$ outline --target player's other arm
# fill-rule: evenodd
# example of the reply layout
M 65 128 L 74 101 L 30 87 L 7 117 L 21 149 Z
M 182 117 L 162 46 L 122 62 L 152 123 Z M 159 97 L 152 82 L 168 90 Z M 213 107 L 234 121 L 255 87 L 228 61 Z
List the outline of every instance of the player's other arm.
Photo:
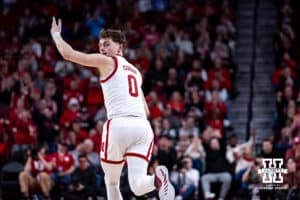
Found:
M 114 62 L 112 58 L 110 57 L 95 53 L 93 54 L 88 54 L 75 50 L 66 42 L 64 40 L 61 36 L 61 22 L 60 18 L 57 25 L 55 18 L 53 17 L 51 28 L 51 35 L 53 39 L 58 50 L 64 59 L 77 63 L 84 66 L 93 67 L 99 68 L 100 71 L 103 71 L 105 69 L 100 69 L 103 67 L 107 68 L 107 66 L 114 66 Z

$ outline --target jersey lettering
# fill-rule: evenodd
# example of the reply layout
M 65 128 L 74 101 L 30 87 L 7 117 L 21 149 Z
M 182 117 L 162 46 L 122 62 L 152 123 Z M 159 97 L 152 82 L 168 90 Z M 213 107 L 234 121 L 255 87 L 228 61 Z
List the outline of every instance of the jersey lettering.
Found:
M 129 94 L 133 97 L 138 97 L 138 89 L 137 82 L 136 78 L 132 75 L 128 75 L 128 80 L 129 90 Z

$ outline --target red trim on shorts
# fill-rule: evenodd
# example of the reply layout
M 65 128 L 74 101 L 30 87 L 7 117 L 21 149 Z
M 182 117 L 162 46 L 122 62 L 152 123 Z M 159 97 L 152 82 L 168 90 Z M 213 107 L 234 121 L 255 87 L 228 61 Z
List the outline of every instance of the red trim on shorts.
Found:
M 114 161 L 103 159 L 101 159 L 101 161 L 106 163 L 113 164 L 121 164 L 125 161 L 124 160 L 118 161 Z
M 153 142 L 154 141 L 152 141 L 149 146 L 147 153 L 147 155 L 145 156 L 141 154 L 135 153 L 127 153 L 123 156 L 133 156 L 141 158 L 147 161 L 148 162 L 151 160 L 149 159 L 152 152 Z
M 154 141 L 152 141 L 148 149 L 147 156 L 146 156 L 149 161 L 149 158 L 152 152 L 153 142 Z
M 127 153 L 123 156 L 132 156 L 141 158 L 147 161 L 148 162 L 149 162 L 148 158 L 145 156 L 141 154 L 135 153 Z
M 118 62 L 116 57 L 114 56 L 112 57 L 114 61 L 114 68 L 112 72 L 104 79 L 102 81 L 100 78 L 100 82 L 103 83 L 107 82 L 116 72 L 118 67 Z
M 107 156 L 108 144 L 109 132 L 109 128 L 111 120 L 110 118 L 108 121 L 107 119 L 106 130 L 106 136 L 105 149 L 104 156 L 104 160 L 107 160 Z

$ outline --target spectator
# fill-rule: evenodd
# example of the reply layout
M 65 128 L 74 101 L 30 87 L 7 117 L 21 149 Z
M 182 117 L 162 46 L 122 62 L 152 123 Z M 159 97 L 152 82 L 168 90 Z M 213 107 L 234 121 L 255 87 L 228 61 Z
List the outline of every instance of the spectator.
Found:
M 204 169 L 205 163 L 206 152 L 204 151 L 204 147 L 203 147 L 201 139 L 196 135 L 194 135 L 191 143 L 186 150 L 185 154 L 186 156 L 190 156 L 192 160 L 192 164 L 193 168 L 197 169 L 199 172 L 201 176 L 202 174 Z
M 94 149 L 93 151 L 97 153 L 100 153 L 100 151 L 102 140 L 102 134 L 104 122 L 100 120 L 96 123 L 96 125 L 95 129 L 91 129 L 89 134 L 89 138 L 90 137 L 94 144 Z
M 200 132 L 198 127 L 196 127 L 195 122 L 195 121 L 194 117 L 188 116 L 184 121 L 183 119 L 182 125 L 183 123 L 182 128 L 179 129 L 179 134 L 185 134 L 189 137 L 198 136 L 200 136 Z
M 162 136 L 166 136 L 172 138 L 173 142 L 174 141 L 178 138 L 178 134 L 176 130 L 177 129 L 171 128 L 171 125 L 169 119 L 165 118 L 162 121 L 162 129 L 160 135 Z
M 94 146 L 94 144 L 92 140 L 90 139 L 85 139 L 83 142 L 78 145 L 77 146 L 75 150 L 69 153 L 73 155 L 75 163 L 75 167 L 79 166 L 80 163 L 78 162 L 79 157 L 81 154 L 85 154 L 87 159 L 88 159 L 89 164 L 93 167 L 97 169 L 101 168 L 100 167 L 100 164 L 99 153 L 93 152 Z
M 162 117 L 163 108 L 163 104 L 162 103 L 159 99 L 156 92 L 155 91 L 151 91 L 147 97 L 147 102 L 149 106 L 149 108 L 150 114 L 153 119 Z
M 268 139 L 264 139 L 262 143 L 262 148 L 260 156 L 264 158 L 277 158 L 279 156 L 275 149 L 273 148 L 273 144 L 272 140 Z
M 15 79 L 14 81 L 13 77 L 9 76 L 9 77 L 4 78 L 1 80 L 0 97 L 0 105 L 9 106 L 10 104 L 13 92 L 13 88 L 15 85 Z
M 234 165 L 234 172 L 236 175 L 239 174 L 238 179 L 240 180 L 246 168 L 254 162 L 253 153 L 253 146 L 255 143 L 256 134 L 256 130 L 254 128 L 252 131 L 251 129 L 251 134 L 250 138 L 247 142 L 240 144 L 238 144 L 237 136 L 234 134 L 229 137 L 229 141 L 226 147 L 226 157 L 229 162 L 229 163 Z
M 186 156 L 181 159 L 177 165 L 177 167 L 176 171 L 172 171 L 171 176 L 171 180 L 175 187 L 176 192 L 176 196 L 175 200 L 187 200 L 193 198 L 194 195 L 195 197 L 196 192 L 199 182 L 199 172 L 195 169 L 192 168 L 192 160 L 190 157 Z
M 75 200 L 88 199 L 89 197 L 93 197 L 95 196 L 96 178 L 96 174 L 94 170 L 89 164 L 87 157 L 85 154 L 80 154 L 78 158 L 79 164 L 79 165 L 74 171 L 71 176 L 71 182 L 69 186 L 69 191 L 63 193 L 64 198 L 68 200 Z
M 66 140 L 67 141 L 69 142 L 69 146 L 74 148 L 75 147 L 84 141 L 84 140 L 88 138 L 89 136 L 88 132 L 82 128 L 81 127 L 81 121 L 80 119 L 76 119 L 72 121 L 71 125 L 71 129 L 69 133 L 67 133 Z
M 210 184 L 218 181 L 221 182 L 221 186 L 219 199 L 225 199 L 231 183 L 231 176 L 228 171 L 228 162 L 226 159 L 225 152 L 225 148 L 226 148 L 224 143 L 223 141 L 216 138 L 211 138 L 209 142 L 209 143 L 204 145 L 206 153 L 206 169 L 204 174 L 201 179 L 205 199 L 214 198 L 215 194 L 211 192 L 211 186 Z
M 59 132 L 60 128 L 58 124 L 56 124 L 55 116 L 54 112 L 51 108 L 47 107 L 46 107 L 41 110 L 36 111 L 36 120 L 38 127 L 39 131 L 38 138 L 39 144 L 45 145 L 43 144 L 46 144 L 48 146 L 49 150 L 51 153 L 55 152 L 55 142 L 59 135 Z
M 275 196 L 276 199 L 299 199 L 300 197 L 300 173 L 298 169 L 297 171 L 295 160 L 292 158 L 288 158 L 286 163 L 288 174 L 284 174 L 284 178 L 281 190 L 277 190 Z
M 70 101 L 72 99 L 76 99 L 78 101 L 79 105 L 83 105 L 84 101 L 85 101 L 84 96 L 82 93 L 80 86 L 80 79 L 76 79 L 76 78 L 69 80 L 67 77 L 65 80 L 65 84 L 70 84 L 70 88 L 65 90 L 63 96 L 63 101 L 64 105 L 67 105 Z
M 169 105 L 167 106 L 170 106 L 173 111 L 180 116 L 182 115 L 185 109 L 185 105 L 183 101 L 182 96 L 179 91 L 174 91 L 172 94 L 170 99 L 167 104 Z
M 300 137 L 298 136 L 293 139 L 293 143 L 292 148 L 291 148 L 287 151 L 285 155 L 285 159 L 288 160 L 289 158 L 293 158 L 295 160 L 297 169 L 300 169 Z
M 216 115 L 215 118 L 221 120 L 222 122 L 225 118 L 227 113 L 227 109 L 225 104 L 221 100 L 219 96 L 219 92 L 215 90 L 212 92 L 212 96 L 211 101 L 207 101 L 205 104 L 205 108 L 204 109 L 206 113 L 206 121 L 208 122 L 213 119 L 213 115 L 215 114 Z
M 46 84 L 43 93 L 43 99 L 45 106 L 50 108 L 52 111 L 54 115 L 54 117 L 57 117 L 58 113 L 58 103 L 56 101 L 55 96 L 57 91 L 55 83 L 53 80 L 49 80 Z
M 202 64 L 199 59 L 194 59 L 192 63 L 192 69 L 187 75 L 187 81 L 186 79 L 187 87 L 189 87 L 195 85 L 196 85 L 199 87 L 197 88 L 202 90 L 204 88 L 204 84 L 207 80 L 207 74 L 206 70 L 202 68 Z
M 168 169 L 168 170 L 172 171 L 172 169 L 176 162 L 177 154 L 175 150 L 172 146 L 172 143 L 171 138 L 170 138 L 166 136 L 162 136 L 159 140 L 158 145 L 158 150 L 156 154 L 157 159 L 159 163 L 159 165 L 165 165 Z
M 262 182 L 261 175 L 258 174 L 258 169 L 260 169 L 263 167 L 262 164 L 262 158 L 260 157 L 256 157 L 255 162 L 248 166 L 245 172 L 242 177 L 242 183 L 240 189 L 241 190 L 240 195 L 241 195 L 247 198 L 249 197 L 254 198 L 259 198 L 259 186 L 261 186 Z
M 52 170 L 52 167 L 50 159 L 52 159 L 47 155 L 45 153 L 45 149 L 44 147 L 40 147 L 32 150 L 31 151 L 25 165 L 24 170 L 19 175 L 19 180 L 21 193 L 23 194 L 26 199 L 29 199 L 30 192 L 33 192 L 33 194 L 37 192 L 37 188 L 40 187 L 45 198 L 48 199 L 50 198 L 50 191 L 52 188 L 54 184 L 51 179 L 50 174 Z
M 86 23 L 87 28 L 88 27 L 91 34 L 95 39 L 98 39 L 99 37 L 99 33 L 102 29 L 105 23 L 105 19 L 101 16 L 99 7 L 98 9 L 97 7 L 96 9 L 92 16 L 91 17 L 89 13 L 87 16 Z
M 70 184 L 71 180 L 71 175 L 73 172 L 75 168 L 74 164 L 74 160 L 72 156 L 68 153 L 67 152 L 67 145 L 61 141 L 57 144 L 57 152 L 54 154 L 53 155 L 52 159 L 53 169 L 54 173 L 52 173 L 52 180 L 58 185 L 62 185 L 60 186 L 66 187 Z
M 68 103 L 68 107 L 64 110 L 61 117 L 60 118 L 60 124 L 64 126 L 64 128 L 68 128 L 71 124 L 72 121 L 79 117 L 80 117 L 80 106 L 78 100 L 75 98 L 71 98 Z
M 23 151 L 27 149 L 31 146 L 36 144 L 37 142 L 37 132 L 36 127 L 29 110 L 25 108 L 24 104 L 24 100 L 20 97 L 17 101 L 17 106 L 10 114 L 9 120 L 10 122 L 11 132 L 13 135 L 14 140 L 14 144 L 12 148 L 12 154 L 19 151 Z

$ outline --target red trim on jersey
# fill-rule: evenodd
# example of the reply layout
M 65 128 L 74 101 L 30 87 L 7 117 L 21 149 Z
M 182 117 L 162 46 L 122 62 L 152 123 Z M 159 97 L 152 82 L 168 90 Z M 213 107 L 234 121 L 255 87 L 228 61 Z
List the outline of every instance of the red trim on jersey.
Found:
M 105 149 L 104 160 L 107 160 L 107 156 L 108 144 L 109 132 L 109 128 L 111 120 L 110 118 L 106 123 L 106 136 Z
M 99 81 L 102 83 L 105 83 L 106 82 L 116 73 L 118 66 L 118 61 L 116 57 L 114 56 L 112 57 L 114 61 L 114 68 L 113 71 L 104 79 Z
M 103 159 L 101 159 L 101 161 L 106 163 L 113 164 L 121 164 L 125 161 L 124 160 L 118 161 L 114 161 Z

